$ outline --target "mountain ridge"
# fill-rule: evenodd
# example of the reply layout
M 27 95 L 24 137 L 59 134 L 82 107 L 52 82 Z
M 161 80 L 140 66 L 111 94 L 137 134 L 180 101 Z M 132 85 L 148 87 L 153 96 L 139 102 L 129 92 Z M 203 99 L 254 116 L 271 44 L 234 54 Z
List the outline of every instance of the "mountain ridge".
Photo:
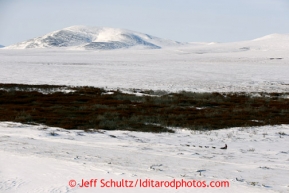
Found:
M 99 27 L 92 27 L 79 25 L 77 26 L 73 26 L 54 31 L 42 36 L 27 40 L 13 45 L 7 46 L 3 49 L 18 49 L 41 48 L 61 48 L 71 50 L 105 50 L 128 49 L 160 49 L 170 47 L 179 47 L 181 46 L 190 47 L 194 49 L 198 47 L 201 49 L 198 53 L 208 52 L 207 49 L 213 49 L 216 51 L 208 51 L 210 52 L 237 51 L 260 50 L 268 50 L 285 49 L 289 48 L 288 44 L 289 40 L 289 34 L 271 34 L 247 41 L 231 42 L 224 43 L 212 42 L 191 42 L 181 43 L 176 41 L 164 39 L 153 36 L 147 34 L 119 28 Z
M 90 50 L 108 50 L 128 48 L 135 47 L 141 47 L 147 49 L 159 49 L 163 47 L 170 46 L 174 46 L 182 43 L 174 41 L 160 38 L 156 37 L 146 34 L 129 30 L 121 29 L 117 28 L 99 27 L 76 26 L 72 26 L 60 30 L 54 31 L 43 36 L 38 37 L 22 42 L 6 47 L 8 49 L 16 49 L 39 48 L 66 48 Z

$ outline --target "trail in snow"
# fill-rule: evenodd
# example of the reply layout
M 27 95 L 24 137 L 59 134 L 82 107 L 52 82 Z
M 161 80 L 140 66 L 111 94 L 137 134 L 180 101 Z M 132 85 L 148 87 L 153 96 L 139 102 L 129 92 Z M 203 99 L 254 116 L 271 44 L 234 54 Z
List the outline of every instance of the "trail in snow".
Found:
M 288 176 L 289 172 L 288 163 L 289 159 L 288 138 L 289 129 L 288 125 L 241 128 L 235 128 L 223 130 L 203 132 L 192 132 L 178 129 L 176 134 L 163 133 L 159 134 L 118 131 L 102 131 L 94 133 L 86 133 L 82 131 L 69 131 L 57 128 L 51 128 L 43 126 L 31 126 L 8 122 L 2 122 L 0 128 L 1 157 L 0 163 L 6 167 L 1 168 L 0 187 L 4 192 L 15 191 L 22 192 L 27 189 L 42 188 L 47 191 L 56 192 L 56 189 L 61 189 L 67 192 L 76 192 L 84 190 L 69 188 L 68 183 L 69 179 L 75 179 L 79 181 L 83 178 L 88 179 L 92 178 L 135 179 L 157 179 L 168 180 L 172 179 L 201 180 L 229 180 L 231 184 L 230 188 L 215 189 L 214 191 L 231 192 L 242 192 L 246 190 L 253 192 L 273 191 L 284 192 L 288 191 L 288 183 L 284 176 Z M 219 149 L 224 143 L 228 143 L 228 150 Z M 217 149 L 207 148 L 204 146 L 215 146 Z M 187 189 L 183 189 L 179 192 L 193 191 Z M 116 192 L 129 191 L 126 188 Z M 137 191 L 147 192 L 146 188 Z M 200 176 L 198 170 L 204 170 Z M 53 130 L 56 136 L 50 135 Z M 194 191 L 205 191 L 199 188 Z M 34 174 L 27 175 L 30 170 Z M 38 181 L 38 185 L 34 184 L 34 180 Z M 87 192 L 92 192 L 96 189 L 91 189 Z M 173 188 L 167 191 L 175 192 Z M 205 190 L 211 192 L 212 188 Z M 163 189 L 153 190 L 157 192 Z M 20 159 L 22 164 L 18 165 Z

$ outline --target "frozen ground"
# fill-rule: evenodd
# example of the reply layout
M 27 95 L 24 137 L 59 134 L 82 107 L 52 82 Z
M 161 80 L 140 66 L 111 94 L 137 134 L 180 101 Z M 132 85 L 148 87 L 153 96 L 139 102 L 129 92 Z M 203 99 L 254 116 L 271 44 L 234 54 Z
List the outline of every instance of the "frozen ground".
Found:
M 52 84 L 58 85 L 60 84 L 71 85 L 87 85 L 100 87 L 130 89 L 130 88 L 178 91 L 183 90 L 201 92 L 209 92 L 213 91 L 228 92 L 234 91 L 255 92 L 289 92 L 289 43 L 289 35 L 272 35 L 251 41 L 219 44 L 217 43 L 192 43 L 181 46 L 155 50 L 143 50 L 127 49 L 108 51 L 82 51 L 59 49 L 32 49 L 18 50 L 0 49 L 0 83 L 7 83 Z
M 82 131 L 70 131 L 42 126 L 32 126 L 9 122 L 0 122 L 0 192 L 6 192 L 99 192 L 164 192 L 285 192 L 289 192 L 289 183 L 288 179 L 289 173 L 289 125 L 242 128 L 235 128 L 223 130 L 203 132 L 192 132 L 185 130 L 179 130 L 174 134 L 165 133 L 157 134 L 120 131 L 101 131 L 93 133 L 86 133 Z M 132 180 L 140 179 L 167 180 L 175 179 L 216 181 L 227 180 L 231 183 L 229 188 L 199 188 L 193 189 L 181 188 L 177 191 L 172 188 L 163 189 L 127 188 L 106 189 L 98 187 L 94 188 L 70 188 L 68 184 L 69 180 L 74 179 L 81 184 L 82 179 L 90 180 L 96 178 L 101 178 L 117 180 L 125 179 Z M 229 149 L 225 150 L 218 149 L 226 143 Z M 200 177 L 198 170 L 203 170 Z

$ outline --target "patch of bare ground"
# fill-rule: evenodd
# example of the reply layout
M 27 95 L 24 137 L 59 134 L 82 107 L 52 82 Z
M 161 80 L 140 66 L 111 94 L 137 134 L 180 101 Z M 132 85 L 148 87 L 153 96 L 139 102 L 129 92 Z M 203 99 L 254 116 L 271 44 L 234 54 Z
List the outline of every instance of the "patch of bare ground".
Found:
M 116 90 L 109 92 L 101 88 L 89 87 L 75 87 L 42 85 L 0 84 L 0 121 L 14 121 L 24 123 L 37 123 L 69 129 L 80 129 L 84 130 L 93 129 L 116 130 L 125 130 L 151 132 L 174 132 L 167 127 L 182 127 L 197 130 L 207 130 L 233 127 L 289 124 L 289 99 L 285 97 L 289 93 L 258 93 L 254 95 L 243 93 L 196 93 L 188 92 L 172 93 L 149 91 L 137 91 L 145 94 L 141 97 L 134 94 L 126 94 Z M 62 92 L 63 89 L 70 90 L 70 92 Z

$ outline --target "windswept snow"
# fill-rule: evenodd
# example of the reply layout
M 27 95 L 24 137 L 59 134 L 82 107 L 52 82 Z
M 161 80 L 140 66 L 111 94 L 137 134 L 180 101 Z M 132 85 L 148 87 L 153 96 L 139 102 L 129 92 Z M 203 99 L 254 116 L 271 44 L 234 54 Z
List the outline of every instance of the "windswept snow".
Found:
M 62 47 L 71 49 L 100 50 L 110 50 L 122 48 L 139 47 L 149 49 L 159 49 L 164 46 L 172 46 L 179 45 L 180 43 L 173 41 L 159 38 L 145 34 L 123 29 L 114 28 L 98 27 L 76 26 L 72 26 L 61 30 L 55 31 L 46 35 L 6 47 L 6 49 L 15 49 L 38 48 L 57 48 Z
M 164 192 L 276 192 L 289 192 L 289 183 L 287 177 L 289 173 L 289 125 L 240 128 L 201 132 L 184 130 L 176 130 L 176 134 L 164 133 L 159 134 L 119 131 L 100 131 L 93 133 L 88 133 L 81 131 L 70 131 L 57 128 L 46 127 L 41 125 L 35 126 L 9 122 L 0 122 L 0 174 L 0 192 L 95 192 Z M 81 184 L 81 179 L 89 179 L 101 178 L 118 180 L 125 179 L 135 180 L 139 179 L 170 180 L 174 179 L 216 181 L 227 180 L 231 183 L 229 188 L 181 188 L 177 191 L 172 188 L 150 188 L 118 188 L 114 189 L 94 188 L 70 188 L 68 184 L 69 180 L 74 179 Z M 220 149 L 225 143 L 229 145 L 227 150 Z
M 199 92 L 289 92 L 289 49 L 284 49 L 280 51 L 272 50 L 265 51 L 261 50 L 240 50 L 241 45 L 231 44 L 224 46 L 217 44 L 212 45 L 198 46 L 153 50 L 125 50 L 103 51 L 72 51 L 52 49 L 12 50 L 0 49 L 0 83 L 7 83 L 42 84 L 65 85 L 106 87 L 112 89 L 118 88 L 129 89 L 133 88 L 140 89 L 146 89 L 174 91 L 179 91 L 183 90 Z

